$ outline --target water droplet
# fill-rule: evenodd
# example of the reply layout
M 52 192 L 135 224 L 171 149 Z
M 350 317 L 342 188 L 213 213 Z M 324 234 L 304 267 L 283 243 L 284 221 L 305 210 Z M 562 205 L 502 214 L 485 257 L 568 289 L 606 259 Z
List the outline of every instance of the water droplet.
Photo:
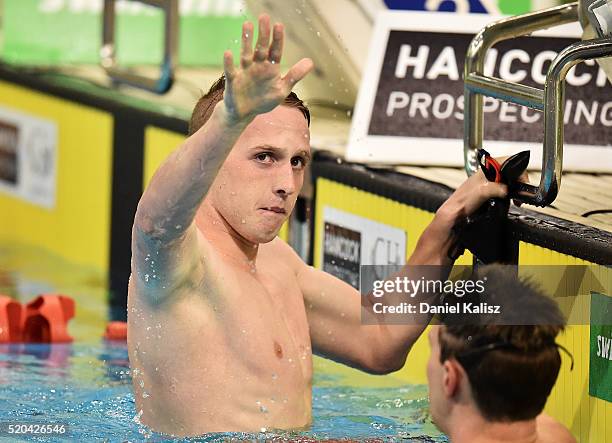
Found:
M 321 35 L 319 31 L 317 31 L 316 34 L 319 38 Z
M 275 64 L 276 63 L 274 59 L 273 61 L 272 59 L 271 64 Z
M 244 219 L 242 219 L 241 222 L 242 224 L 246 224 L 246 220 Z
M 175 228 L 176 229 L 178 230 L 182 228 L 183 227 L 179 224 L 180 225 L 176 225 Z
M 134 416 L 133 421 L 138 424 L 140 424 L 140 419 L 143 413 L 143 410 L 141 410 L 137 413 L 138 414 Z

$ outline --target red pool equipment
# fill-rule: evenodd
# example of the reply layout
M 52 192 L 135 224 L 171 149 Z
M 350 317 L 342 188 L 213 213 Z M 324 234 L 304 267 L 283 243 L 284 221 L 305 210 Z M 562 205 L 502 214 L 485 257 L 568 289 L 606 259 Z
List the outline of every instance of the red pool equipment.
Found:
M 11 343 L 20 341 L 21 337 L 21 323 L 22 307 L 20 303 L 6 295 L 0 294 L 0 343 Z
M 110 340 L 123 340 L 123 341 L 127 340 L 127 323 L 122 321 L 112 321 L 107 324 L 104 336 L 105 339 Z
M 22 339 L 24 342 L 47 343 L 71 342 L 73 339 L 68 333 L 67 326 L 70 319 L 74 317 L 75 311 L 75 304 L 74 300 L 67 296 L 59 294 L 43 294 L 28 303 L 25 307 L 23 322 L 23 330 Z

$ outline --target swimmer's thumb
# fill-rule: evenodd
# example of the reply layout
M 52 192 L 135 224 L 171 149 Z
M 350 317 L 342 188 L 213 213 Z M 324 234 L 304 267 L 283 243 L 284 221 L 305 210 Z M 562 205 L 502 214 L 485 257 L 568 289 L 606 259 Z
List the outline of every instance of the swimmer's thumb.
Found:
M 314 62 L 309 58 L 303 58 L 294 65 L 287 73 L 283 78 L 283 79 L 289 88 L 290 89 L 298 82 L 304 78 L 307 74 L 313 70 L 314 66 Z
M 483 194 L 484 199 L 497 198 L 506 198 L 508 194 L 508 187 L 506 184 L 500 183 L 491 182 L 487 182 L 483 187 L 484 191 L 484 196 Z

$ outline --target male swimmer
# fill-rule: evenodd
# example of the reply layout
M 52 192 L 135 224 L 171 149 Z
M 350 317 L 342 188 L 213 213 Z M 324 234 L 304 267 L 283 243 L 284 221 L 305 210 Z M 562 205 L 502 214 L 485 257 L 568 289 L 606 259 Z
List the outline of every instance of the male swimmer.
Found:
M 219 82 L 194 108 L 191 136 L 161 164 L 139 202 L 133 227 L 132 264 L 128 303 L 128 342 L 137 409 L 142 423 L 159 432 L 183 436 L 220 431 L 253 431 L 307 427 L 311 421 L 312 352 L 371 373 L 387 373 L 401 368 L 411 347 L 424 329 L 424 325 L 360 325 L 361 296 L 357 290 L 333 276 L 305 264 L 291 247 L 276 236 L 293 209 L 304 180 L 304 169 L 310 158 L 308 110 L 290 89 L 314 68 L 311 59 L 301 59 L 282 77 L 279 65 L 283 49 L 284 32 L 282 23 L 271 27 L 268 15 L 261 15 L 255 49 L 252 23 L 244 23 L 239 67 L 235 67 L 231 51 L 224 53 L 225 84 Z M 506 196 L 506 186 L 488 182 L 481 172 L 470 177 L 440 208 L 424 232 L 407 264 L 450 264 L 446 254 L 452 242 L 451 227 L 460 219 L 472 213 L 489 198 Z
M 500 313 L 489 315 L 449 315 L 442 318 L 442 326 L 435 326 L 430 329 L 429 337 L 431 353 L 427 369 L 431 415 L 437 426 L 448 435 L 452 443 L 576 443 L 568 430 L 542 411 L 558 375 L 561 363 L 556 337 L 563 328 L 564 319 L 556 303 L 529 284 L 512 277 L 499 264 L 479 268 L 478 279 L 487 281 L 485 295 L 487 302 L 501 306 Z M 508 325 L 515 322 L 534 324 Z

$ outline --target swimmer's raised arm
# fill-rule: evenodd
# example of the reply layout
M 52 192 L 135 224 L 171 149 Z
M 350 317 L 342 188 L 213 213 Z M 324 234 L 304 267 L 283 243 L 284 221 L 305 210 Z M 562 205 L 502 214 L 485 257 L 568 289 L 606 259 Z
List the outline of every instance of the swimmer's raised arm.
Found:
M 174 293 L 196 275 L 195 271 L 201 262 L 201 252 L 198 246 L 198 233 L 194 221 L 195 215 L 215 179 L 219 170 L 243 131 L 257 115 L 270 111 L 280 104 L 289 93 L 294 85 L 312 70 L 313 64 L 310 59 L 303 59 L 294 65 L 285 76 L 281 76 L 279 63 L 282 55 L 284 36 L 283 24 L 278 23 L 271 29 L 269 16 L 262 14 L 259 18 L 259 33 L 256 45 L 253 51 L 253 26 L 249 21 L 243 24 L 240 67 L 235 67 L 231 50 L 224 53 L 224 68 L 226 84 L 223 102 L 214 108 L 211 118 L 166 159 L 155 174 L 140 201 L 136 212 L 132 240 L 132 279 L 135 284 L 140 284 L 153 301 L 161 301 L 167 294 Z

